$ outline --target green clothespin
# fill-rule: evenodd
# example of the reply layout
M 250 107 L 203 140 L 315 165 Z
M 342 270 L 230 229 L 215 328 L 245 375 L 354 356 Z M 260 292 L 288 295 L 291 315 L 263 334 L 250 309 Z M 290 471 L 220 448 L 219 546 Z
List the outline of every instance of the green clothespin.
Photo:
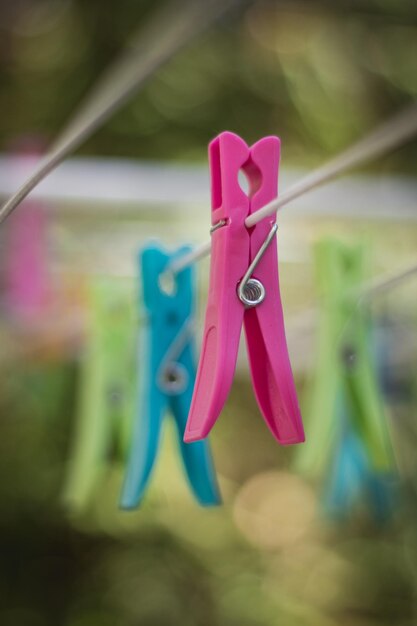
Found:
M 329 467 L 332 446 L 338 433 L 337 404 L 341 400 L 346 404 L 353 428 L 366 447 L 372 467 L 379 472 L 389 470 L 394 465 L 386 416 L 377 381 L 377 376 L 373 366 L 371 350 L 368 339 L 367 319 L 366 312 L 358 301 L 357 289 L 363 284 L 365 276 L 365 261 L 364 248 L 361 244 L 349 247 L 336 240 L 325 239 L 316 246 L 315 255 L 317 279 L 320 299 L 320 319 L 317 357 L 310 403 L 310 411 L 305 413 L 307 420 L 307 443 L 299 449 L 296 464 L 299 470 L 317 478 Z
M 85 355 L 81 365 L 77 420 L 64 493 L 64 502 L 73 510 L 79 511 L 85 508 L 108 463 L 112 459 L 124 462 L 130 438 L 134 401 L 135 348 L 137 330 L 136 326 L 133 288 L 122 281 L 107 278 L 96 280 L 90 287 L 89 299 L 91 315 Z

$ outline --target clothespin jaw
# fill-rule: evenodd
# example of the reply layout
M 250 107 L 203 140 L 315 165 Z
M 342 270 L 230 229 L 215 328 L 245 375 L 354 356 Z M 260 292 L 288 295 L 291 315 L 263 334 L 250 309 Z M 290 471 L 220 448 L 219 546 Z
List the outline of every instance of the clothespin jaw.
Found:
M 267 294 L 264 301 L 258 306 L 246 309 L 244 324 L 251 373 L 256 397 L 265 420 L 273 435 L 281 444 L 286 445 L 304 442 L 305 437 L 287 345 L 283 312 L 279 284 L 277 244 L 273 242 L 266 250 L 255 269 L 253 277 L 261 282 Z M 277 196 L 280 143 L 277 137 L 267 137 L 255 143 L 251 150 L 250 172 L 254 181 L 250 207 L 251 215 Z M 263 218 L 252 230 L 250 241 L 250 258 L 253 259 L 276 223 L 276 216 Z
M 161 286 L 161 280 L 169 265 L 175 258 L 186 253 L 190 249 L 184 246 L 171 255 L 155 244 L 150 244 L 140 252 L 139 259 L 143 296 L 138 297 L 143 313 L 143 318 L 139 364 L 140 372 L 140 385 L 138 393 L 138 407 L 129 459 L 121 501 L 122 507 L 130 509 L 140 503 L 147 487 L 157 454 L 164 415 L 169 408 L 175 420 L 181 453 L 186 473 L 195 496 L 202 505 L 213 505 L 221 502 L 208 442 L 204 441 L 188 445 L 183 443 L 182 438 L 190 405 L 195 376 L 195 361 L 193 339 L 194 301 L 195 286 L 193 269 L 189 267 L 175 275 L 172 293 L 167 293 Z
M 286 343 L 278 278 L 276 245 L 269 245 L 275 230 L 275 217 L 266 217 L 249 230 L 244 223 L 246 218 L 276 196 L 280 145 L 278 137 L 266 137 L 250 148 L 239 136 L 225 131 L 210 143 L 209 150 L 212 202 L 212 239 L 210 281 L 203 342 L 195 389 L 184 439 L 189 442 L 198 440 L 208 435 L 224 405 L 230 390 L 235 371 L 241 328 L 244 323 L 254 389 L 262 414 L 273 435 L 283 444 L 297 443 L 305 440 Z M 245 194 L 239 184 L 238 175 L 242 170 L 249 180 L 249 195 Z M 253 271 L 249 277 L 247 271 L 253 267 Z
M 193 399 L 184 439 L 187 443 L 207 436 L 222 409 L 231 388 L 235 370 L 244 309 L 236 295 L 237 285 L 246 272 L 249 262 L 249 234 L 243 222 L 249 211 L 249 200 L 239 185 L 238 178 L 239 171 L 248 160 L 249 150 L 244 141 L 232 133 L 223 133 L 209 144 L 209 153 L 211 180 L 212 214 L 212 238 L 210 282 L 203 343 Z
M 134 342 L 136 333 L 132 292 L 130 286 L 108 279 L 97 279 L 90 287 L 89 295 L 90 313 L 86 350 L 81 366 L 77 419 L 70 461 L 63 496 L 65 504 L 74 510 L 82 510 L 87 504 L 107 465 L 112 456 L 124 463 L 130 435 L 133 410 L 133 390 Z
M 360 245 L 348 247 L 333 239 L 326 239 L 318 243 L 315 250 L 316 268 L 321 306 L 318 358 L 310 403 L 309 428 L 309 444 L 300 453 L 297 460 L 299 469 L 311 475 L 322 475 L 331 454 L 332 442 L 337 434 L 338 422 L 335 418 L 339 394 L 343 393 L 354 429 L 363 441 L 368 451 L 372 466 L 377 470 L 389 470 L 393 462 L 386 417 L 380 395 L 369 347 L 366 315 L 355 294 L 365 278 L 364 248 Z

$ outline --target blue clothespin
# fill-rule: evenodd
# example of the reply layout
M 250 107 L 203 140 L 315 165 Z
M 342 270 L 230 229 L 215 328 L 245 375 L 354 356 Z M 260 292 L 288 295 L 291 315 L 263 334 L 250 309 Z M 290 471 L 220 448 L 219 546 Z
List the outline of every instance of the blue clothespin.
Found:
M 341 421 L 340 435 L 334 450 L 332 466 L 327 483 L 324 502 L 326 510 L 334 517 L 341 519 L 347 518 L 360 500 L 365 501 L 375 521 L 381 523 L 390 517 L 394 509 L 396 485 L 395 475 L 393 471 L 381 472 L 376 471 L 364 442 L 353 427 L 354 419 L 351 414 L 354 408 L 341 393 L 337 408 L 337 412 Z M 385 396 L 389 390 L 386 385 L 386 367 L 388 356 L 386 333 L 381 334 L 378 327 L 373 325 L 368 335 L 372 349 L 375 371 L 379 381 L 379 386 Z
M 133 508 L 142 500 L 156 457 L 164 414 L 169 408 L 176 422 L 179 445 L 186 472 L 192 489 L 199 503 L 206 506 L 220 504 L 220 497 L 209 445 L 207 440 L 187 444 L 182 441 L 190 406 L 195 378 L 195 363 L 193 333 L 194 311 L 194 273 L 190 266 L 173 277 L 174 287 L 172 293 L 165 292 L 160 285 L 161 276 L 173 259 L 189 251 L 189 247 L 182 247 L 174 254 L 168 254 L 153 243 L 143 249 L 138 257 L 142 279 L 143 299 L 140 297 L 140 305 L 145 314 L 142 326 L 141 356 L 139 366 L 141 383 L 139 389 L 138 412 L 134 428 L 133 439 L 121 501 L 122 508 Z
M 373 467 L 364 443 L 352 427 L 351 420 L 346 414 L 346 404 L 338 408 L 342 423 L 341 432 L 338 443 L 335 447 L 331 470 L 328 477 L 325 493 L 324 504 L 326 511 L 335 518 L 345 519 L 358 504 L 362 500 L 370 510 L 375 520 L 380 523 L 390 517 L 394 505 L 393 492 L 394 481 L 391 473 L 378 473 Z
M 356 437 L 354 433 L 346 431 L 342 436 L 338 446 L 335 447 L 335 453 L 324 498 L 324 506 L 326 511 L 333 517 L 342 519 L 347 517 L 349 513 L 354 507 L 361 493 L 363 480 L 366 470 L 366 462 L 363 448 L 360 444 L 360 440 Z

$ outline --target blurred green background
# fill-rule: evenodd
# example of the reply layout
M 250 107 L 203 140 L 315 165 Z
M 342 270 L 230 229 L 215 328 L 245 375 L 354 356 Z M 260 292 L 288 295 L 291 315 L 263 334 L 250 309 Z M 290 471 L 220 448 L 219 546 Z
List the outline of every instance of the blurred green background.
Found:
M 119 512 L 118 501 L 123 468 L 113 463 L 85 512 L 74 516 L 62 504 L 62 489 L 73 433 L 82 341 L 68 349 L 53 335 L 46 349 L 37 345 L 32 334 L 15 332 L 4 318 L 1 331 L 2 343 L 15 357 L 1 356 L 0 403 L 0 626 L 282 626 L 411 626 L 417 623 L 417 469 L 414 450 L 417 441 L 416 352 L 395 375 L 401 392 L 385 399 L 390 412 L 399 467 L 398 494 L 393 516 L 383 524 L 376 523 L 363 506 L 342 523 L 326 517 L 322 504 L 322 485 L 308 483 L 291 470 L 294 451 L 277 446 L 262 423 L 246 370 L 239 370 L 228 404 L 211 438 L 225 505 L 214 510 L 199 509 L 188 492 L 169 420 L 154 476 L 144 505 L 135 513 Z M 339 2 L 246 2 L 180 53 L 148 82 L 144 89 L 80 148 L 78 155 L 206 165 L 206 147 L 211 138 L 228 128 L 251 142 L 266 134 L 278 134 L 282 141 L 282 167 L 304 170 L 319 165 L 417 96 L 417 4 L 410 0 L 343 0 Z M 0 151 L 6 153 L 17 138 L 32 133 L 51 141 L 103 71 L 159 3 L 149 1 L 6 0 L 0 4 Z M 284 309 L 290 317 L 312 305 L 315 294 L 310 248 L 325 233 L 354 241 L 359 235 L 369 243 L 371 275 L 392 270 L 412 260 L 417 248 L 416 219 L 398 220 L 394 201 L 390 217 L 359 220 L 336 216 L 291 216 L 291 206 L 282 215 L 283 262 L 280 269 Z M 54 279 L 78 282 L 89 269 L 79 255 L 99 240 L 100 253 L 132 257 L 123 246 L 123 237 L 112 238 L 122 225 L 137 237 L 137 248 L 149 234 L 163 232 L 168 244 L 207 238 L 208 207 L 189 224 L 189 212 L 156 211 L 145 205 L 132 218 L 97 212 L 84 214 L 81 207 L 65 207 L 51 217 L 51 258 L 58 261 Z M 411 181 L 416 175 L 417 142 L 413 142 L 356 174 L 358 179 Z M 376 303 L 373 312 L 417 333 L 416 283 L 406 283 Z M 295 367 L 302 405 L 314 363 L 313 343 L 293 342 L 289 333 L 292 355 L 309 356 L 310 367 Z M 207 262 L 199 270 L 202 310 L 207 281 Z M 410 196 L 410 209 L 415 209 L 416 194 Z

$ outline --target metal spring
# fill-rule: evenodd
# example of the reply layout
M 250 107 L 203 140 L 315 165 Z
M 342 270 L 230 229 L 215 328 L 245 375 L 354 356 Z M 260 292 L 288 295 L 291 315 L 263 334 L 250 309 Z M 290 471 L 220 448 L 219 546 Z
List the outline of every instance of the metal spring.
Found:
M 182 393 L 187 386 L 188 382 L 188 375 L 185 367 L 181 364 L 174 362 L 172 362 L 167 365 L 163 371 L 159 381 L 160 388 L 166 393 L 170 395 L 176 395 Z
M 240 293 L 239 296 L 242 302 L 248 307 L 252 307 L 256 306 L 261 303 L 264 299 L 266 294 L 265 289 L 263 285 L 258 279 L 250 278 L 246 283 Z
M 241 302 L 247 307 L 254 307 L 262 303 L 266 295 L 266 291 L 262 283 L 258 280 L 250 277 L 252 274 L 274 237 L 278 228 L 277 224 L 274 222 L 269 233 L 260 248 L 245 274 L 240 282 L 237 286 L 237 295 Z

